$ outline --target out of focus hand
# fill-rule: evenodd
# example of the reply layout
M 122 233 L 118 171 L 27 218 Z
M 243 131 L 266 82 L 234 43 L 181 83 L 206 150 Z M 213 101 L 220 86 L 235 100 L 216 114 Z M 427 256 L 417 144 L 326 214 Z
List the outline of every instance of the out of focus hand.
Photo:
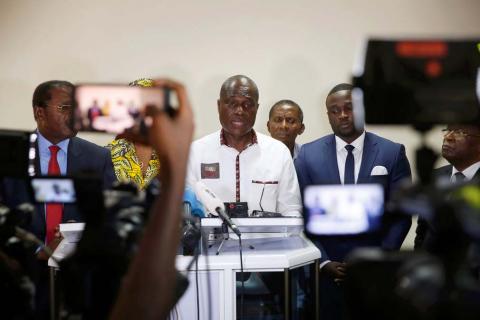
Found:
M 156 151 L 163 166 L 165 160 L 172 164 L 185 164 L 188 158 L 188 154 L 194 131 L 193 115 L 189 100 L 185 88 L 181 83 L 167 79 L 156 79 L 153 84 L 158 87 L 167 88 L 171 90 L 177 95 L 179 106 L 176 112 L 171 117 L 165 112 L 152 108 L 147 110 L 147 115 L 151 120 L 149 132 L 149 143 Z
M 54 238 L 47 245 L 48 248 L 53 252 L 58 247 L 59 243 L 63 240 L 63 236 L 60 232 L 60 227 L 59 225 L 55 228 L 54 233 Z M 38 260 L 48 260 L 49 256 L 46 254 L 44 250 L 40 250 L 37 255 Z
M 344 280 L 346 275 L 346 264 L 342 262 L 331 261 L 322 267 L 321 271 L 324 272 L 336 282 L 340 282 Z

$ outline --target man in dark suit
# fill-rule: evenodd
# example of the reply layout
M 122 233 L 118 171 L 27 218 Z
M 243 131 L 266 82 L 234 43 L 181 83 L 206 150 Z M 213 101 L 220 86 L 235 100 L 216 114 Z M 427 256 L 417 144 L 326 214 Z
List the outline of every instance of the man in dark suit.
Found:
M 107 149 L 77 137 L 73 122 L 74 107 L 73 92 L 74 87 L 70 82 L 54 80 L 42 83 L 35 89 L 32 102 L 34 117 L 37 124 L 37 140 L 36 175 L 71 175 L 83 172 L 87 172 L 95 174 L 102 178 L 104 187 L 110 187 L 115 180 L 110 154 Z M 13 206 L 30 200 L 24 181 L 14 180 L 7 180 L 4 184 L 3 196 L 6 203 Z M 45 210 L 48 206 L 38 204 L 31 226 L 32 232 L 41 240 L 45 241 L 49 245 L 46 222 L 48 218 Z M 62 209 L 60 222 L 73 221 L 84 221 L 74 205 L 65 204 Z M 56 159 L 51 159 L 54 152 Z M 54 165 L 52 160 L 56 160 Z
M 444 135 L 442 149 L 442 155 L 450 164 L 437 169 L 433 173 L 436 181 L 445 180 L 452 183 L 459 183 L 475 179 L 480 180 L 480 125 L 477 119 L 476 123 L 461 125 L 449 125 L 444 131 Z M 433 221 L 427 221 L 424 217 L 419 217 L 416 230 L 415 244 L 414 249 L 423 249 L 429 252 L 436 254 L 442 253 L 450 241 L 450 237 L 443 239 L 442 235 L 448 234 L 450 230 L 440 230 L 440 226 Z M 480 266 L 477 261 L 477 268 Z
M 70 82 L 54 80 L 42 83 L 35 89 L 32 102 L 34 117 L 37 124 L 36 175 L 71 175 L 83 172 L 95 174 L 102 178 L 104 187 L 109 187 L 115 179 L 111 158 L 108 150 L 80 138 L 75 137 L 76 133 L 73 120 L 74 110 L 73 91 L 74 87 Z M 29 229 L 47 246 L 54 250 L 60 241 L 58 230 L 59 223 L 70 221 L 80 222 L 84 220 L 74 204 L 40 204 L 35 206 L 35 211 Z M 26 182 L 18 179 L 5 179 L 3 184 L 2 197 L 5 204 L 12 207 L 31 200 L 27 190 Z M 46 261 L 39 263 L 40 275 L 37 284 L 37 305 L 39 318 L 47 317 L 48 311 L 46 276 Z M 43 251 L 39 251 L 37 255 L 40 261 L 48 258 Z
M 355 127 L 351 99 L 351 92 L 353 87 L 349 84 L 339 84 L 332 89 L 327 96 L 326 103 L 328 118 L 334 134 L 329 135 L 302 146 L 300 153 L 295 162 L 300 187 L 302 191 L 309 185 L 338 184 L 373 183 L 383 184 L 387 200 L 403 179 L 411 180 L 411 173 L 410 166 L 405 154 L 404 146 L 365 131 L 363 125 Z M 322 319 L 340 319 L 343 315 L 343 299 L 339 284 L 346 277 L 347 267 L 344 261 L 345 256 L 355 248 L 366 246 L 375 246 L 391 250 L 399 249 L 411 226 L 411 218 L 406 216 L 396 216 L 392 215 L 385 216 L 380 233 L 373 235 L 336 236 L 323 236 L 317 244 L 322 253 L 321 264 L 322 275 L 321 294 Z

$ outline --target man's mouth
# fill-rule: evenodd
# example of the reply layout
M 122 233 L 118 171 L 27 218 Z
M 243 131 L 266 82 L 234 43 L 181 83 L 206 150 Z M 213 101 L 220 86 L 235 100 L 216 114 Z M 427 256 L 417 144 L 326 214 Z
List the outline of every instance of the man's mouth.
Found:
M 236 120 L 232 120 L 231 123 L 236 126 L 241 126 L 245 124 L 245 121 L 244 121 L 240 119 L 234 119 Z
M 449 145 L 443 144 L 442 147 L 442 151 L 444 151 L 448 152 L 453 150 L 454 148 L 454 147 Z

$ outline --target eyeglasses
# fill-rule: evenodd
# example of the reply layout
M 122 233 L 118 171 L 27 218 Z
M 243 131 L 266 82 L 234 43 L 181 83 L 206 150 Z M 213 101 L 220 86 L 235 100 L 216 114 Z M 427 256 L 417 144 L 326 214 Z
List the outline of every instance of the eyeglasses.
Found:
M 73 105 L 69 104 L 61 104 L 59 105 L 54 106 L 50 105 L 45 105 L 48 107 L 54 107 L 60 112 L 69 112 L 73 109 Z
M 455 137 L 464 138 L 468 136 L 473 137 L 480 137 L 480 135 L 470 134 L 463 129 L 443 129 L 442 132 L 444 137 L 451 134 L 452 135 Z

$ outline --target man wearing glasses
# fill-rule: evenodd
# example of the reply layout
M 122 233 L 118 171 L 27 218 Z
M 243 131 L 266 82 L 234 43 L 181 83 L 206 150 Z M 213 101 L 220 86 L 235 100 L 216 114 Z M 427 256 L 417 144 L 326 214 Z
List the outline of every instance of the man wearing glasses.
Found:
M 222 201 L 235 203 L 247 202 L 249 215 L 255 210 L 273 212 L 277 212 L 285 216 L 300 216 L 301 208 L 301 201 L 298 183 L 292 159 L 288 149 L 283 143 L 265 135 L 258 133 L 253 129 L 258 108 L 259 93 L 254 81 L 243 75 L 229 77 L 222 85 L 217 105 L 221 129 L 194 142 L 191 148 L 188 169 L 188 185 L 193 186 L 200 180 L 211 189 Z
M 38 139 L 37 144 L 38 153 L 37 162 L 37 174 L 46 175 L 70 175 L 85 171 L 97 173 L 103 179 L 104 187 L 109 187 L 115 180 L 111 158 L 108 150 L 104 148 L 77 137 L 74 127 L 74 116 L 73 85 L 66 81 L 52 80 L 38 85 L 34 92 L 32 101 L 34 117 L 37 124 Z M 75 208 L 65 204 L 55 215 L 55 221 L 51 221 L 49 211 L 56 212 L 50 209 L 50 205 L 40 207 L 46 210 L 40 210 L 32 220 L 32 227 L 35 234 L 48 245 L 55 239 L 53 233 L 59 223 L 71 220 L 79 221 L 83 220 Z
M 73 121 L 74 109 L 73 92 L 74 86 L 70 82 L 54 80 L 42 83 L 35 89 L 32 101 L 34 118 L 37 124 L 37 138 L 36 175 L 72 175 L 84 171 L 98 174 L 103 180 L 104 187 L 109 187 L 115 180 L 110 152 L 104 148 L 77 137 Z M 61 239 L 58 233 L 58 224 L 70 221 L 80 222 L 84 220 L 74 204 L 49 203 L 45 204 L 37 204 L 29 229 L 47 246 L 54 251 Z M 36 254 L 39 260 L 38 281 L 36 285 L 36 312 L 40 318 L 48 318 L 48 274 L 46 261 L 48 258 L 42 250 Z M 4 183 L 2 191 L 5 203 L 12 207 L 24 202 L 30 202 L 24 181 L 10 180 Z
M 434 171 L 434 176 L 437 180 L 446 179 L 453 183 L 458 183 L 467 182 L 473 179 L 480 179 L 480 120 L 475 123 L 460 125 L 450 125 L 443 131 L 444 135 L 442 149 L 442 155 L 450 164 L 439 168 Z M 419 217 L 416 230 L 415 245 L 415 249 L 423 249 L 432 252 L 443 249 L 438 245 L 437 231 L 423 218 Z

